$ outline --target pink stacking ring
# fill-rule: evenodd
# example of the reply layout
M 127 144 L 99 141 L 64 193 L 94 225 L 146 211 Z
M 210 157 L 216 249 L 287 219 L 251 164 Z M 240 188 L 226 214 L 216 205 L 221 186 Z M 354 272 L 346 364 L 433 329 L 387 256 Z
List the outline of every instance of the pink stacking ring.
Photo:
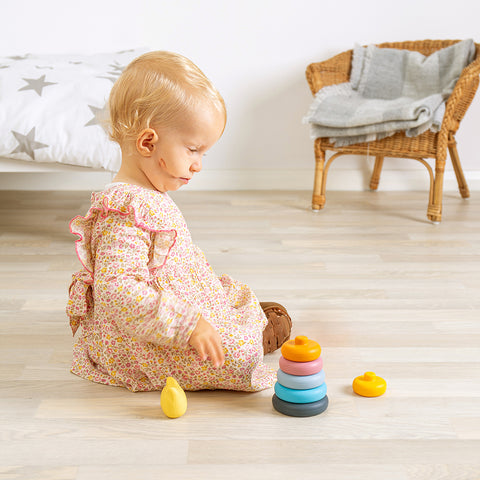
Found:
M 296 362 L 288 360 L 281 356 L 279 360 L 279 366 L 282 371 L 288 374 L 293 375 L 301 376 L 310 375 L 317 373 L 321 371 L 323 367 L 323 361 L 321 356 L 316 359 L 312 361 L 306 362 Z

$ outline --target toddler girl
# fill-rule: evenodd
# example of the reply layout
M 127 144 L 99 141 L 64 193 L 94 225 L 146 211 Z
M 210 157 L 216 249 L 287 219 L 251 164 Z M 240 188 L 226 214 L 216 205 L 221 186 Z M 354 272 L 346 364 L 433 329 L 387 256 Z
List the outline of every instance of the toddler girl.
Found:
M 225 127 L 226 111 L 222 97 L 196 65 L 182 56 L 167 52 L 151 52 L 136 59 L 128 66 L 114 86 L 109 99 L 110 135 L 122 148 L 122 165 L 113 182 L 101 192 L 92 194 L 91 206 L 85 217 L 77 216 L 71 221 L 70 231 L 78 236 L 76 251 L 83 268 L 73 276 L 67 309 L 73 334 L 81 327 L 81 332 L 74 346 L 72 372 L 95 382 L 125 387 L 133 391 L 162 389 L 168 376 L 173 376 L 186 390 L 221 389 L 256 391 L 270 387 L 275 379 L 275 373 L 263 363 L 263 354 L 273 351 L 289 338 L 291 321 L 284 307 L 274 303 L 259 304 L 251 289 L 226 275 L 217 278 L 199 248 L 194 245 L 181 213 L 167 193 L 184 185 L 202 168 L 202 157 L 219 139 Z

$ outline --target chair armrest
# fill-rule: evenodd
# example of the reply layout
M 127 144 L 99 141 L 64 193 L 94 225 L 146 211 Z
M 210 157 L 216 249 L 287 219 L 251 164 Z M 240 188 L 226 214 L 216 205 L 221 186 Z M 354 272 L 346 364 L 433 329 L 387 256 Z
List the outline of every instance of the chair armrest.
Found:
M 453 90 L 446 103 L 446 109 L 442 126 L 442 130 L 445 129 L 454 133 L 458 130 L 460 122 L 463 118 L 475 95 L 479 84 L 480 64 L 480 45 L 475 43 L 476 49 L 476 57 L 462 72 Z
M 352 50 L 349 50 L 333 57 L 328 60 L 322 62 L 310 64 L 306 70 L 306 77 L 313 95 L 325 86 L 342 83 L 349 81 L 351 68 Z

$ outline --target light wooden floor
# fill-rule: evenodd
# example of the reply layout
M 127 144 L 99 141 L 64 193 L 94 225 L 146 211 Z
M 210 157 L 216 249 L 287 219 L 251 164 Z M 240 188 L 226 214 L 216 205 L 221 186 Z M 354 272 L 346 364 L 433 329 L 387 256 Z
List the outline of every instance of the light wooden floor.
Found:
M 443 223 L 434 226 L 426 220 L 427 192 L 329 192 L 326 209 L 316 214 L 309 210 L 310 192 L 178 192 L 173 196 L 185 214 L 193 236 L 218 274 L 226 272 L 252 285 L 260 299 L 284 302 L 294 318 L 294 334 L 306 334 L 322 344 L 330 407 L 324 414 L 306 419 L 282 416 L 271 408 L 272 390 L 251 394 L 221 391 L 188 393 L 188 412 L 178 420 L 167 420 L 159 406 L 160 392 L 132 394 L 123 389 L 92 384 L 69 373 L 72 340 L 64 309 L 70 274 L 78 267 L 67 223 L 72 216 L 86 212 L 89 194 L 72 192 L 0 192 L 0 420 L 0 479 L 56 480 L 233 479 L 480 480 L 480 192 L 465 202 L 455 193 L 445 194 Z M 351 380 L 370 369 L 388 380 L 387 394 L 378 398 L 361 398 L 352 393 Z M 267 362 L 276 368 L 280 354 L 268 355 Z

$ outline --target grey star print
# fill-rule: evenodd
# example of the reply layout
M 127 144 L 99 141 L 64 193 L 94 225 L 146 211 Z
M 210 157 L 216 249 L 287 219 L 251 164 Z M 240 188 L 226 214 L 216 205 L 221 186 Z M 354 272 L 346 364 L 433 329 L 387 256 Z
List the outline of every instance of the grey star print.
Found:
M 115 75 L 120 75 L 123 71 L 125 68 L 125 66 L 120 64 L 119 63 L 115 61 L 114 63 L 109 65 L 109 67 L 115 71 L 111 72 L 107 72 Z
M 46 82 L 45 79 L 46 75 L 43 75 L 37 79 L 25 78 L 22 79 L 28 83 L 29 84 L 19 89 L 18 91 L 31 90 L 35 90 L 35 91 L 40 97 L 42 94 L 42 90 L 47 86 L 53 85 L 57 83 L 55 82 Z
M 22 56 L 11 56 L 7 58 L 9 58 L 13 60 L 24 60 L 28 58 L 29 56 L 29 54 L 26 54 Z
M 102 108 L 99 108 L 91 105 L 87 105 L 90 109 L 94 116 L 89 122 L 85 124 L 85 127 L 88 126 L 96 125 L 103 126 L 103 124 L 107 114 L 107 110 L 106 105 Z
M 114 84 L 116 81 L 118 77 L 119 76 L 99 76 L 96 78 L 100 78 L 105 79 L 110 81 Z M 112 72 L 107 72 L 110 73 Z
M 11 132 L 15 137 L 19 145 L 16 149 L 11 152 L 11 154 L 18 153 L 25 153 L 33 159 L 31 160 L 35 160 L 35 154 L 34 150 L 48 147 L 48 145 L 35 141 L 35 128 L 34 126 L 26 136 L 18 132 L 12 130 Z
M 118 78 L 121 74 L 125 68 L 125 65 L 122 65 L 115 61 L 115 63 L 109 65 L 111 71 L 106 72 L 111 76 L 99 76 L 96 78 L 101 78 L 109 80 L 113 83 L 115 83 Z

